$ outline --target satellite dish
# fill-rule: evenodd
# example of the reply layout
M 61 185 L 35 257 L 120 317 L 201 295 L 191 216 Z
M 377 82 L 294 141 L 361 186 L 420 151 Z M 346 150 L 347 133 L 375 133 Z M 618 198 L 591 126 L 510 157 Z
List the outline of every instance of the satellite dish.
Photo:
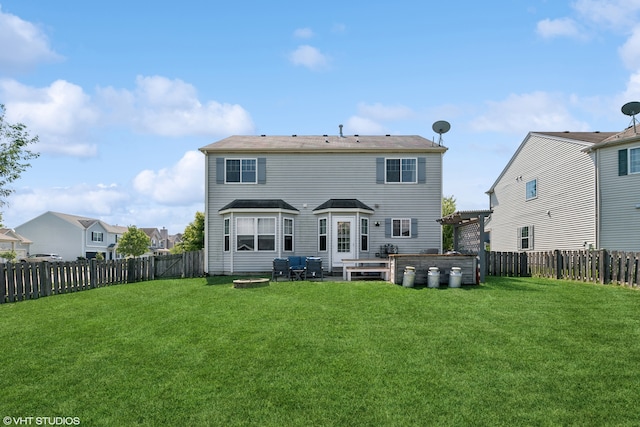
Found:
M 636 133 L 636 122 L 635 115 L 639 113 L 640 113 L 640 102 L 634 101 L 633 102 L 629 102 L 623 105 L 621 109 L 622 113 L 628 116 L 632 116 L 632 121 L 634 128 L 634 133 Z
M 432 126 L 432 129 L 437 133 L 439 134 L 439 138 L 438 145 L 441 145 L 442 141 L 442 134 L 447 133 L 450 129 L 450 124 L 446 121 L 443 120 L 435 122 Z

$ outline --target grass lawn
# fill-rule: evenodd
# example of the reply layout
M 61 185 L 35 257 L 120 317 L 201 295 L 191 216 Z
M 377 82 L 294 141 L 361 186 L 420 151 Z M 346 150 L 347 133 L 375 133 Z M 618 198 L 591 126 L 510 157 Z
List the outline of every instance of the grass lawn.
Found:
M 638 395 L 640 388 L 640 292 L 625 288 L 539 279 L 491 278 L 483 286 L 452 289 L 405 288 L 381 282 L 280 282 L 254 289 L 234 289 L 228 276 L 209 286 L 204 279 L 164 280 L 104 288 L 0 306 L 0 344 L 2 364 L 0 379 L 0 417 L 78 417 L 83 426 L 366 426 L 453 425 L 458 426 L 575 425 L 583 426 L 638 425 L 640 418 Z

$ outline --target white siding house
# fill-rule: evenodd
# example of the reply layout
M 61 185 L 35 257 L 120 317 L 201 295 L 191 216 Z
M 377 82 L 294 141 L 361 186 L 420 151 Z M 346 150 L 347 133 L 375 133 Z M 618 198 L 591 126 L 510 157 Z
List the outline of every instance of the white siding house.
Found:
M 486 226 L 490 236 L 490 247 L 492 251 L 544 251 L 557 249 L 576 250 L 597 246 L 596 168 L 593 157 L 583 151 L 614 135 L 614 133 L 586 132 L 531 132 L 526 137 L 487 193 L 490 198 L 490 208 L 493 212 Z
M 430 248 L 441 250 L 441 227 L 436 221 L 441 215 L 442 183 L 442 157 L 447 149 L 420 136 L 233 136 L 201 148 L 206 160 L 205 229 L 205 268 L 209 274 L 223 274 L 271 271 L 273 258 L 290 255 L 322 257 L 325 270 L 341 268 L 343 258 L 371 258 L 382 255 L 389 248 L 397 249 L 399 253 L 417 253 Z
M 620 133 L 610 137 L 599 143 L 589 147 L 586 151 L 592 156 L 596 165 L 596 180 L 598 204 L 597 209 L 599 221 L 598 228 L 597 247 L 611 250 L 632 251 L 640 251 L 640 136 L 633 126 Z
M 32 241 L 30 249 L 31 253 L 55 253 L 61 256 L 65 261 L 71 261 L 81 258 L 94 258 L 99 252 L 107 259 L 113 259 L 117 257 L 115 250 L 118 238 L 127 231 L 127 227 L 111 226 L 97 219 L 90 218 L 49 211 L 15 228 L 16 232 Z

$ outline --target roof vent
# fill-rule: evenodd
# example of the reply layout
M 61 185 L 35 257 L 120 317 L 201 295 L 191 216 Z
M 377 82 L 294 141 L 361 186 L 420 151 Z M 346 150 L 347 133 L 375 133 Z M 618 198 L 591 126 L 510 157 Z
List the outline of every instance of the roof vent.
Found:
M 297 134 L 293 134 L 292 137 L 297 137 Z
M 390 137 L 391 135 L 390 134 L 386 134 L 386 137 Z
M 341 123 L 339 126 L 339 133 L 340 137 L 344 137 L 343 132 L 343 126 Z
M 266 137 L 266 135 L 264 134 L 262 134 L 261 137 Z

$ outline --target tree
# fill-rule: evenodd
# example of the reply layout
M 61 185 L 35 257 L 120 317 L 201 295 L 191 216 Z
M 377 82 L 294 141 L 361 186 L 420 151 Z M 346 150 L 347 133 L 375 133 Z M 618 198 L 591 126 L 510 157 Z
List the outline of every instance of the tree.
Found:
M 443 251 L 454 250 L 454 244 L 453 231 L 454 233 L 453 225 L 445 224 L 442 228 Z M 453 195 L 448 197 L 443 197 L 442 202 L 442 217 L 452 214 L 456 211 L 456 201 Z
M 196 212 L 194 221 L 187 225 L 182 236 L 182 242 L 178 243 L 172 251 L 174 253 L 179 253 L 191 251 L 197 251 L 204 248 L 204 238 L 205 240 L 204 228 L 205 216 L 203 212 Z
M 0 104 L 0 206 L 6 205 L 6 198 L 12 194 L 14 190 L 9 186 L 13 181 L 17 180 L 26 169 L 32 165 L 28 161 L 38 157 L 39 153 L 30 151 L 27 147 L 31 144 L 36 144 L 38 140 L 37 136 L 30 138 L 25 125 L 20 123 L 14 124 L 7 123 L 5 119 L 5 108 L 3 104 Z
M 139 257 L 148 251 L 150 244 L 150 240 L 143 230 L 138 229 L 136 226 L 129 226 L 127 230 L 118 241 L 117 252 L 126 256 Z

